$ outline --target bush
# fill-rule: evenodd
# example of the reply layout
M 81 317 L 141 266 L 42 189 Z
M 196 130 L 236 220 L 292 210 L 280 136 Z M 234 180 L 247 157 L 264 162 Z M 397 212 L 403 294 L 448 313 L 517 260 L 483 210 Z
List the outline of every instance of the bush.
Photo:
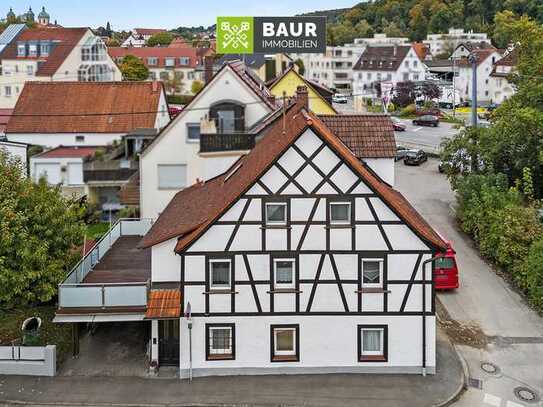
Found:
M 416 106 L 415 104 L 411 104 L 401 109 L 400 114 L 401 117 L 405 117 L 415 115 L 416 111 Z
M 539 310 L 543 310 L 543 237 L 541 237 L 532 243 L 525 259 L 514 271 L 514 278 L 521 288 L 525 290 L 528 296 L 529 301 Z
M 193 96 L 191 95 L 167 95 L 167 100 L 169 104 L 176 104 L 185 105 L 189 103 L 192 100 Z

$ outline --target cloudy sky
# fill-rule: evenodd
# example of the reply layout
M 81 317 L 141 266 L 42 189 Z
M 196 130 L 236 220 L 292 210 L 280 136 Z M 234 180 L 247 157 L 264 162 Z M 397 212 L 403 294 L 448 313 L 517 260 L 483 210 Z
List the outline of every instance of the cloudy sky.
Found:
M 67 0 L 0 0 L 0 14 L 5 15 L 11 6 L 16 14 L 23 14 L 31 5 L 36 16 L 44 5 L 52 19 L 65 26 L 88 26 L 95 27 L 106 24 L 109 20 L 113 29 L 119 30 L 137 27 L 175 28 L 181 26 L 206 26 L 214 24 L 217 16 L 286 16 L 311 11 L 335 8 L 351 7 L 359 1 L 355 0 L 222 0 Z

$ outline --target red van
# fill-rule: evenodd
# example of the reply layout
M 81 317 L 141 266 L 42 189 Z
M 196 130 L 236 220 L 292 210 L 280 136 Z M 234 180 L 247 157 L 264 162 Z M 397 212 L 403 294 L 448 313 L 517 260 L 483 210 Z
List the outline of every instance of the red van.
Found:
M 459 287 L 458 269 L 455 256 L 456 253 L 449 242 L 448 247 L 444 253 L 439 253 L 438 258 L 434 263 L 434 274 L 435 288 L 441 290 L 446 290 L 455 289 Z

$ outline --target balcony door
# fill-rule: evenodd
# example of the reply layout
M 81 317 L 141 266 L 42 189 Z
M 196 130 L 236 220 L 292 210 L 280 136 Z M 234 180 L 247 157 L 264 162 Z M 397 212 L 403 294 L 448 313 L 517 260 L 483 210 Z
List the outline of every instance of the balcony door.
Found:
M 218 133 L 223 134 L 228 133 L 243 132 L 245 128 L 244 105 L 233 101 L 222 101 L 211 106 L 209 112 L 210 118 L 214 120 L 216 124 Z
M 179 337 L 179 319 L 174 319 L 170 320 L 159 320 L 159 364 L 163 366 L 175 366 L 179 365 L 179 348 L 180 344 Z
M 218 127 L 220 133 L 233 133 L 236 129 L 235 125 L 236 119 L 234 110 L 223 110 L 218 112 Z

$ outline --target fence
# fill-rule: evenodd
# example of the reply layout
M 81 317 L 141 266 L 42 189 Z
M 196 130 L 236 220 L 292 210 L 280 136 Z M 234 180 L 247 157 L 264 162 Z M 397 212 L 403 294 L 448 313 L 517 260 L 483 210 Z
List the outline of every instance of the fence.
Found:
M 11 346 L 0 346 L 0 374 L 13 375 L 51 376 L 55 376 L 56 372 L 56 345 L 38 346 L 21 346 L 13 345 Z

